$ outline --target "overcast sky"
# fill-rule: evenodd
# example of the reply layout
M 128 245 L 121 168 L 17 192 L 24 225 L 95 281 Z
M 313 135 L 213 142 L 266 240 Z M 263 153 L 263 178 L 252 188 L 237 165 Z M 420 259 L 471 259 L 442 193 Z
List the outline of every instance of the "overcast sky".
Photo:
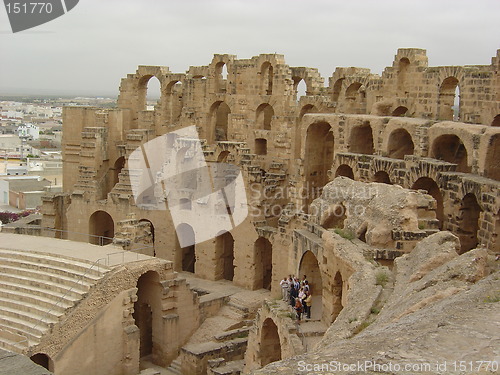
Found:
M 369 68 L 379 75 L 385 67 L 391 65 L 398 47 L 426 48 L 430 66 L 475 64 L 488 65 L 500 46 L 500 0 L 382 0 L 364 1 L 348 0 L 132 0 L 80 0 L 79 4 L 64 16 L 32 29 L 12 34 L 4 7 L 0 11 L 0 93 L 106 95 L 117 95 L 120 79 L 130 73 L 134 73 L 138 65 L 166 65 L 174 72 L 185 72 L 190 65 L 208 65 L 214 53 L 229 53 L 245 59 L 263 53 L 284 53 L 287 65 L 317 67 L 327 83 L 336 66 L 356 66 Z

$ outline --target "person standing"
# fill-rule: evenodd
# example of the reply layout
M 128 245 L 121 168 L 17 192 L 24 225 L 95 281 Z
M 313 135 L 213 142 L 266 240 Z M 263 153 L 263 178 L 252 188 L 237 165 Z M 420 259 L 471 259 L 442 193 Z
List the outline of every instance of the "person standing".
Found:
M 297 297 L 295 300 L 295 304 L 294 308 L 296 312 L 297 319 L 297 323 L 298 321 L 300 324 L 302 314 L 303 312 L 303 306 L 301 301 L 300 298 Z
M 289 297 L 289 283 L 286 277 L 284 277 L 284 279 L 280 281 L 280 285 L 282 290 L 282 298 L 284 302 L 288 301 Z
M 307 295 L 305 299 L 305 310 L 307 319 L 311 319 L 311 315 L 312 299 L 312 295 L 310 291 L 307 291 L 306 294 Z

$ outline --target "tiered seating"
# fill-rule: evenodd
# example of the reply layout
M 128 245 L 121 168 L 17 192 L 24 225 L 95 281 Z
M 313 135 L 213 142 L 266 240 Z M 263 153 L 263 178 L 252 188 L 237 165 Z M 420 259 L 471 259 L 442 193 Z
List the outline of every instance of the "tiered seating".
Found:
M 20 352 L 29 347 L 38 344 L 45 333 L 65 314 L 79 302 L 96 282 L 102 278 L 109 268 L 91 262 L 53 254 L 27 251 L 0 249 L 0 347 L 11 351 Z

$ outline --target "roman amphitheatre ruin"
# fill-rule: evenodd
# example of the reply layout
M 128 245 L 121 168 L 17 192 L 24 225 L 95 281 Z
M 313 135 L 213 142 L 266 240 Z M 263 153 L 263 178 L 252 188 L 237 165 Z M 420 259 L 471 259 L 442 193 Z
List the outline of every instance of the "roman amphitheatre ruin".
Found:
M 424 49 L 406 48 L 398 50 L 391 64 L 379 75 L 359 67 L 336 68 L 326 84 L 316 68 L 290 67 L 280 54 L 264 54 L 248 59 L 216 54 L 208 66 L 190 67 L 186 73 L 172 73 L 167 66 L 142 66 L 121 80 L 117 108 L 64 107 L 63 193 L 44 196 L 40 227 L 21 227 L 0 235 L 0 348 L 29 357 L 42 367 L 32 373 L 113 375 L 160 374 L 224 374 L 379 373 L 497 373 L 500 355 L 500 49 L 486 66 L 430 66 Z M 153 140 L 194 125 L 199 136 L 198 146 L 183 137 L 167 138 L 178 169 L 192 161 L 192 147 L 199 147 L 206 163 L 228 163 L 238 167 L 246 187 L 248 216 L 240 223 L 206 241 L 197 241 L 198 228 L 173 220 L 168 208 L 175 204 L 188 215 L 205 207 L 204 226 L 213 226 L 218 216 L 234 212 L 234 205 L 207 211 L 207 202 L 189 188 L 165 193 L 154 184 L 139 205 L 133 192 L 137 171 L 129 167 L 130 155 Z M 292 274 L 301 278 L 305 273 L 313 295 L 311 319 L 297 322 L 289 304 L 281 300 L 280 280 Z M 367 360 L 386 368 L 333 371 L 329 366 L 336 361 L 345 365 Z M 158 79 L 162 96 L 152 108 L 147 105 L 148 82 Z M 177 233 L 192 239 L 190 244 L 181 248 Z M 389 371 L 390 366 L 420 366 Z M 305 86 L 305 95 L 298 95 L 300 86 Z

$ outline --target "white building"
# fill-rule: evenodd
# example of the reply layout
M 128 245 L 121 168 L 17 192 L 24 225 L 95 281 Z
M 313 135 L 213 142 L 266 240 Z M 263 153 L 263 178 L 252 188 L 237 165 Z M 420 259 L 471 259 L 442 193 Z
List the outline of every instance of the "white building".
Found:
M 30 139 L 31 140 L 38 140 L 39 138 L 39 127 L 35 125 L 28 123 L 18 127 L 18 136 L 21 137 L 26 137 Z

